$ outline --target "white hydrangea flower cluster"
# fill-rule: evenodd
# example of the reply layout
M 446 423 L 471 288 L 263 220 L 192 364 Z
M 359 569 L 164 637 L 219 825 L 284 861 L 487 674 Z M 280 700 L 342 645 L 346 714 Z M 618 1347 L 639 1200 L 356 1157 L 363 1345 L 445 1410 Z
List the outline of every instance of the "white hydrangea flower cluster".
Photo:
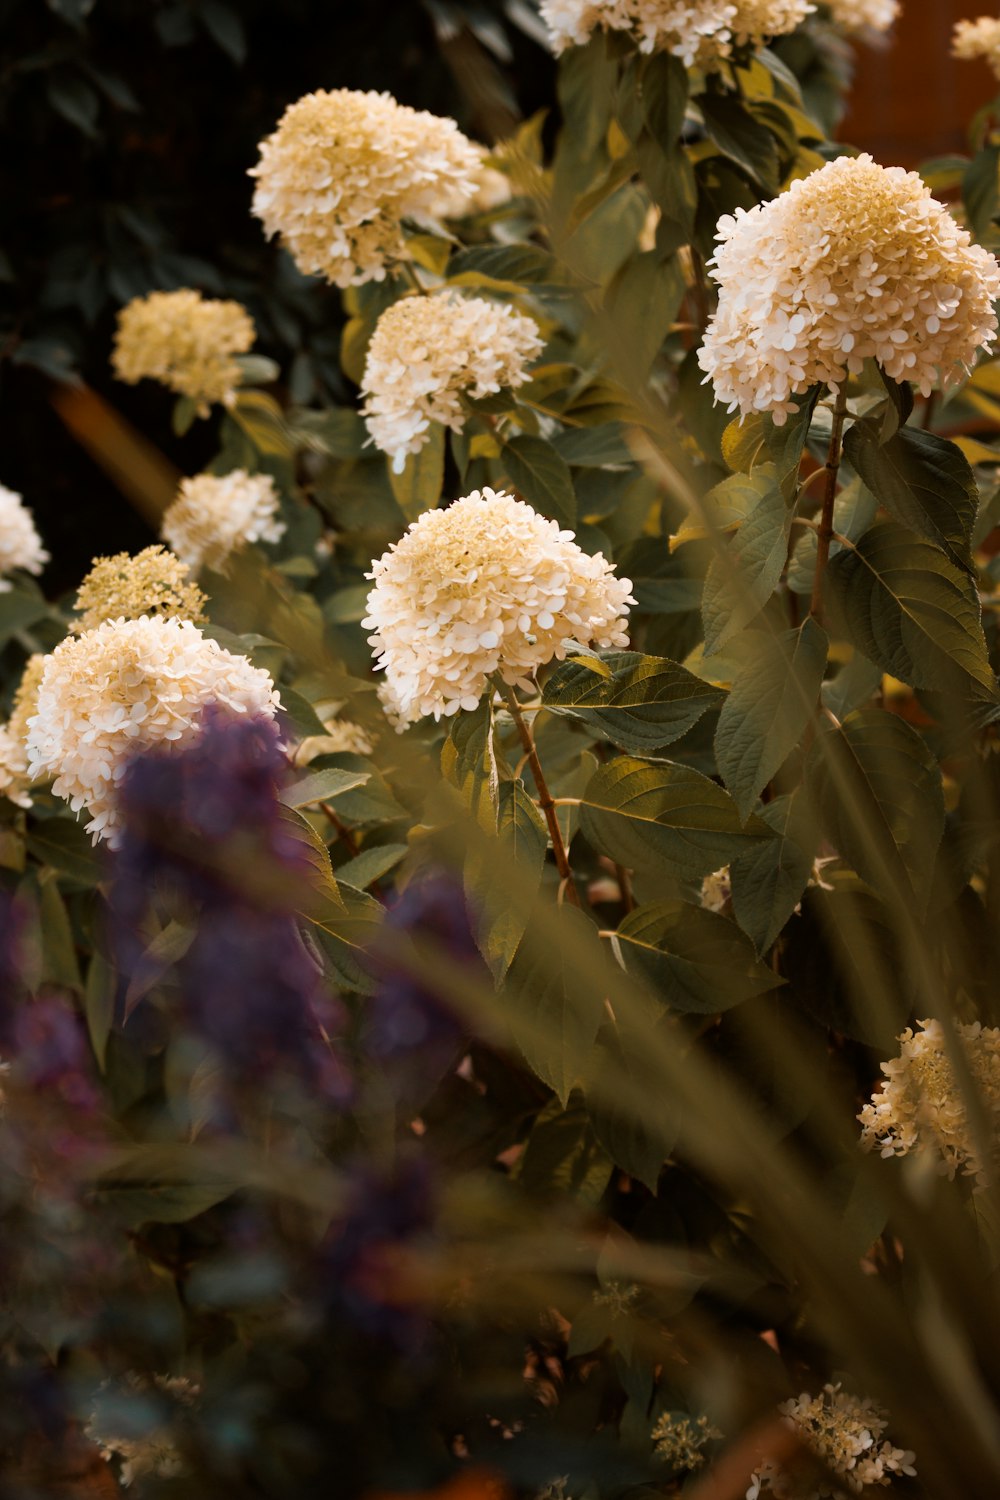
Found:
M 730 867 L 726 865 L 704 877 L 702 882 L 700 894 L 700 904 L 702 908 L 715 913 L 722 913 L 730 903 L 732 894 Z
M 189 620 L 143 616 L 136 620 L 108 622 L 77 637 L 68 637 L 46 658 L 34 714 L 28 719 L 27 758 L 33 777 L 52 775 L 54 793 L 68 801 L 74 813 L 85 808 L 91 818 L 86 827 L 95 841 L 117 842 L 119 821 L 115 803 L 116 787 L 137 750 L 185 745 L 198 735 L 202 710 L 214 703 L 234 713 L 273 718 L 281 702 L 269 675 L 207 637 Z
M 126 552 L 95 558 L 77 593 L 74 608 L 79 617 L 72 628 L 80 633 L 117 618 L 135 619 L 144 614 L 182 617 L 198 622 L 202 618 L 207 599 L 201 589 L 191 581 L 188 568 L 182 559 L 155 543 L 132 556 Z
M 258 541 L 277 542 L 287 529 L 279 516 L 280 498 L 271 475 L 260 473 L 251 475 L 242 468 L 220 476 L 204 474 L 182 480 L 177 496 L 165 512 L 161 525 L 161 537 L 194 573 L 205 565 L 219 571 L 229 557 L 247 545 Z
M 534 321 L 508 305 L 479 297 L 468 297 L 451 290 L 430 296 L 414 295 L 394 303 L 380 316 L 368 349 L 362 387 L 366 400 L 362 409 L 371 438 L 377 447 L 392 456 L 395 470 L 401 472 L 408 454 L 419 452 L 429 439 L 431 421 L 460 432 L 466 419 L 459 399 L 464 392 L 477 399 L 526 382 L 527 366 L 545 347 Z
M 269 237 L 278 234 L 303 274 L 319 274 L 341 288 L 384 279 L 390 263 L 409 258 L 401 228 L 404 218 L 419 222 L 459 214 L 474 195 L 483 169 L 482 150 L 462 135 L 454 121 L 403 106 L 386 93 L 339 90 L 311 92 L 287 108 L 274 132 L 260 144 L 260 161 L 250 174 L 257 178 L 252 207 Z
M 886 32 L 900 15 L 900 0 L 826 0 L 832 21 L 849 34 L 864 32 Z
M 475 708 L 483 697 L 490 675 L 499 671 L 507 684 L 529 686 L 532 673 L 552 659 L 563 659 L 570 642 L 606 647 L 624 647 L 631 582 L 614 576 L 613 567 L 600 553 L 589 557 L 575 542 L 574 535 L 506 493 L 484 488 L 443 509 L 425 512 L 373 567 L 365 626 L 375 632 L 368 638 L 386 679 L 379 693 L 389 716 L 399 729 L 431 713 L 436 718 Z
M 692 1471 L 702 1466 L 705 1461 L 704 1448 L 711 1442 L 721 1440 L 723 1436 L 722 1432 L 710 1424 L 707 1415 L 701 1415 L 694 1419 L 684 1414 L 669 1412 L 661 1416 L 652 1428 L 651 1435 L 656 1456 L 677 1471 Z
M 206 415 L 212 403 L 229 400 L 240 380 L 240 369 L 232 356 L 249 351 L 256 337 L 255 325 L 245 308 L 237 301 L 207 299 L 191 288 L 169 292 L 156 292 L 132 300 L 119 312 L 112 361 L 116 377 L 132 385 L 147 377 L 156 380 L 172 391 L 195 402 L 200 415 Z
M 918 174 L 877 165 L 869 155 L 837 158 L 769 202 L 720 219 L 716 233 L 721 245 L 708 264 L 720 289 L 719 303 L 697 357 L 719 400 L 744 413 L 770 411 L 779 426 L 794 408 L 793 397 L 820 383 L 836 387 L 873 357 L 894 380 L 913 382 L 927 396 L 938 381 L 945 390 L 959 381 L 980 350 L 992 347 L 998 326 L 992 302 L 1000 293 L 1000 266 L 929 192 Z
M 0 725 L 0 794 L 16 805 L 28 809 L 32 804 L 30 793 L 30 776 L 27 751 L 28 724 L 37 707 L 37 694 L 44 668 L 45 657 L 37 652 L 29 657 L 14 697 L 10 716 L 6 724 Z
M 49 553 L 44 549 L 31 512 L 25 505 L 20 494 L 0 484 L 0 592 L 10 591 L 11 583 L 3 576 L 19 568 L 36 576 L 50 559 Z
M 908 1028 L 899 1036 L 900 1056 L 880 1065 L 886 1080 L 880 1092 L 863 1109 L 858 1117 L 862 1127 L 861 1143 L 867 1150 L 878 1150 L 882 1157 L 902 1156 L 923 1147 L 940 1157 L 940 1172 L 952 1179 L 959 1173 L 980 1178 L 985 1167 L 974 1140 L 962 1092 L 946 1050 L 941 1022 L 929 1019 L 918 1022 L 918 1031 Z M 956 1026 L 974 1084 L 978 1089 L 994 1137 L 1000 1134 L 1000 1028 L 983 1028 L 979 1022 Z
M 508 203 L 512 196 L 512 182 L 507 173 L 498 170 L 490 163 L 490 157 L 498 154 L 485 147 L 476 147 L 479 153 L 479 162 L 474 179 L 472 196 L 458 207 L 457 214 L 488 213 Z M 504 151 L 502 145 L 498 151 Z
M 963 20 L 956 23 L 953 33 L 953 55 L 960 60 L 985 60 L 996 78 L 1000 79 L 1000 19 L 986 16 L 971 20 Z
M 839 1384 L 827 1384 L 815 1398 L 805 1393 L 780 1405 L 779 1410 L 785 1421 L 820 1462 L 843 1482 L 843 1487 L 823 1478 L 807 1480 L 768 1460 L 753 1472 L 746 1500 L 757 1500 L 761 1494 L 771 1494 L 780 1500 L 845 1500 L 871 1486 L 888 1487 L 895 1475 L 915 1476 L 914 1452 L 896 1448 L 882 1437 L 888 1424 L 887 1414 L 874 1401 L 842 1392 Z
M 153 1376 L 152 1380 L 130 1371 L 124 1379 L 122 1396 L 133 1396 L 141 1401 L 163 1397 L 169 1400 L 174 1414 L 163 1412 L 162 1420 L 148 1423 L 153 1411 L 144 1411 L 136 1432 L 127 1431 L 126 1410 L 117 1418 L 117 1426 L 126 1430 L 111 1430 L 99 1404 L 87 1425 L 87 1435 L 99 1448 L 106 1462 L 117 1460 L 120 1465 L 119 1475 L 122 1486 L 128 1488 L 137 1480 L 184 1478 L 187 1469 L 177 1442 L 172 1418 L 195 1406 L 200 1398 L 201 1387 L 185 1377 Z M 116 1425 L 112 1417 L 111 1428 Z
M 542 0 L 541 14 L 548 27 L 554 49 L 559 52 L 572 45 L 583 45 L 597 29 L 632 32 L 642 52 L 667 51 L 680 58 L 687 67 L 717 68 L 732 52 L 734 44 L 749 42 L 757 45 L 767 38 L 793 31 L 816 7 L 808 0 Z

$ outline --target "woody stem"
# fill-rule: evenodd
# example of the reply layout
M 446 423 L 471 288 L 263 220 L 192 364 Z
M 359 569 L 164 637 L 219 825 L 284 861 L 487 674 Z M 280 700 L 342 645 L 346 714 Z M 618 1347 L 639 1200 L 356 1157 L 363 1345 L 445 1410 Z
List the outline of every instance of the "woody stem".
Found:
M 567 900 L 576 907 L 580 904 L 554 802 L 547 784 L 531 731 L 513 689 L 497 675 L 494 681 L 510 712 L 516 728 L 536 786 L 539 806 L 545 818 L 558 872 L 563 883 Z
M 822 617 L 824 581 L 834 532 L 833 526 L 834 509 L 837 492 L 838 476 L 842 453 L 842 439 L 844 422 L 847 414 L 846 394 L 843 384 L 838 391 L 833 413 L 833 422 L 825 469 L 825 484 L 822 508 L 817 536 L 817 553 L 810 609 L 810 614 L 818 620 Z

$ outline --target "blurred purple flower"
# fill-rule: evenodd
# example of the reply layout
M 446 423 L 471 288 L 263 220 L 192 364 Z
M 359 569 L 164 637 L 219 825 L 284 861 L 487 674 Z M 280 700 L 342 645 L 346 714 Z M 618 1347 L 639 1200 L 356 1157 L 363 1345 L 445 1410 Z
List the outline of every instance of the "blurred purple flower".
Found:
M 148 940 L 143 930 L 156 896 L 168 901 L 171 913 L 192 924 L 194 936 L 173 967 L 185 1021 L 212 1046 L 231 1079 L 246 1082 L 283 1072 L 293 1074 L 329 1098 L 346 1098 L 347 1074 L 329 1039 L 341 1026 L 341 1013 L 305 944 L 296 915 L 309 867 L 307 853 L 278 797 L 288 770 L 274 725 L 268 721 L 239 719 L 216 712 L 206 715 L 200 740 L 180 753 L 154 752 L 135 757 L 119 789 L 124 832 L 115 863 L 112 905 L 117 921 L 119 959 L 126 972 L 139 973 Z

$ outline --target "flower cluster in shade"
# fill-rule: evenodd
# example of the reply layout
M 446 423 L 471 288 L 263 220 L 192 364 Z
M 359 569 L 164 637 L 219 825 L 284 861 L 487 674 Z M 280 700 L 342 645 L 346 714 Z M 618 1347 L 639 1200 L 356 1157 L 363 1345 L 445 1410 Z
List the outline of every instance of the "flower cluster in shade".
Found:
M 211 403 L 227 401 L 240 381 L 240 369 L 232 356 L 248 352 L 256 339 L 254 323 L 245 308 L 235 301 L 207 299 L 191 288 L 169 292 L 155 292 L 133 299 L 119 313 L 112 359 L 115 376 L 132 385 L 147 377 L 156 380 L 172 391 L 193 401 L 201 415 L 206 415 Z
M 489 213 L 505 205 L 512 197 L 512 178 L 491 164 L 491 159 L 503 159 L 505 152 L 502 144 L 492 154 L 486 147 L 475 147 L 479 155 L 479 162 L 474 178 L 472 195 L 466 200 L 464 190 L 459 208 L 459 214 L 482 214 Z
M 161 526 L 161 536 L 185 564 L 195 573 L 205 565 L 218 571 L 232 555 L 253 542 L 279 542 L 286 528 L 279 515 L 280 497 L 271 476 L 263 473 L 251 474 L 238 468 L 220 476 L 205 473 L 182 481 L 177 496 L 166 511 Z
M 372 753 L 374 746 L 370 735 L 364 727 L 351 720 L 343 719 L 323 720 L 324 734 L 307 736 L 296 745 L 293 758 L 296 765 L 305 765 L 322 755 L 335 754 L 353 754 L 366 757 Z
M 906 1155 L 923 1148 L 937 1158 L 941 1173 L 953 1179 L 957 1174 L 981 1177 L 987 1168 L 975 1138 L 963 1091 L 948 1054 L 941 1022 L 927 1019 L 901 1033 L 899 1056 L 880 1065 L 885 1078 L 882 1088 L 860 1113 L 863 1146 L 886 1157 Z M 955 1027 L 974 1086 L 978 1091 L 994 1145 L 1000 1129 L 1000 1028 L 982 1027 L 978 1022 Z
M 480 189 L 483 170 L 482 149 L 462 135 L 454 121 L 401 105 L 387 93 L 336 90 L 311 92 L 287 108 L 274 132 L 261 143 L 252 208 L 269 237 L 278 234 L 302 273 L 320 275 L 341 288 L 384 279 L 390 264 L 408 258 L 402 221 L 422 223 L 462 213 Z
M 200 588 L 191 580 L 188 567 L 182 560 L 155 543 L 133 556 L 125 552 L 96 559 L 79 587 L 74 606 L 78 619 L 74 627 L 78 634 L 117 619 L 136 619 L 143 615 L 186 618 L 198 623 L 208 600 Z
M 196 732 L 178 752 L 162 746 L 133 755 L 122 780 L 117 807 L 120 821 L 111 897 L 119 967 L 134 980 L 143 981 L 149 914 L 158 900 L 193 929 L 193 939 L 173 965 L 174 990 L 184 1023 L 210 1049 L 222 1080 L 214 1106 L 218 1121 L 229 1119 L 228 1084 L 238 1088 L 261 1079 L 297 1081 L 326 1098 L 343 1101 L 347 1090 L 345 1069 L 329 1038 L 341 1028 L 341 1015 L 329 992 L 318 960 L 307 947 L 296 915 L 313 897 L 311 852 L 279 798 L 289 772 L 275 723 L 259 713 L 237 718 L 221 707 L 206 709 Z
M 460 432 L 466 421 L 460 398 L 464 395 L 477 399 L 499 392 L 503 387 L 517 388 L 527 380 L 527 366 L 542 352 L 543 344 L 535 322 L 510 306 L 480 297 L 466 297 L 453 290 L 430 296 L 411 296 L 396 302 L 380 316 L 368 349 L 362 387 L 366 399 L 363 411 L 370 436 L 378 448 L 392 456 L 397 472 L 402 470 L 407 455 L 418 453 L 428 440 L 432 421 Z
M 1000 80 L 1000 18 L 983 16 L 973 20 L 962 20 L 956 23 L 953 34 L 953 56 L 963 60 L 984 60 L 996 77 Z
M 38 689 L 41 681 L 45 659 L 41 653 L 35 653 L 28 659 L 14 697 L 10 715 L 6 723 L 0 725 L 0 794 L 23 809 L 31 806 L 30 777 L 27 752 L 28 721 L 36 710 Z
M 893 25 L 900 13 L 900 0 L 825 0 L 831 19 L 836 25 L 849 34 L 869 32 L 885 32 Z
M 679 1413 L 668 1412 L 659 1418 L 652 1430 L 651 1435 L 656 1456 L 677 1472 L 694 1470 L 702 1466 L 705 1461 L 704 1449 L 709 1443 L 720 1440 L 724 1434 L 709 1423 L 708 1417 L 704 1415 L 695 1418 Z
M 437 718 L 476 708 L 493 673 L 499 672 L 507 684 L 529 686 L 533 672 L 553 659 L 563 659 L 571 643 L 607 648 L 625 646 L 631 581 L 615 576 L 613 566 L 600 554 L 586 555 L 569 532 L 508 494 L 487 489 L 475 492 L 446 508 L 423 513 L 373 566 L 364 625 L 374 632 L 368 639 L 385 677 L 381 693 L 384 708 L 399 729 L 430 714 Z
M 191 621 L 144 616 L 136 620 L 114 620 L 61 643 L 45 659 L 35 711 L 28 721 L 28 761 L 32 776 L 52 776 L 54 793 L 68 802 L 73 811 L 87 810 L 89 831 L 96 840 L 116 844 L 119 824 L 117 790 L 130 760 L 138 750 L 159 747 L 180 749 L 198 735 L 202 714 L 209 705 L 220 705 L 235 715 L 274 717 L 280 700 L 269 675 L 204 635 Z
M 800 1439 L 804 1446 L 835 1479 L 765 1461 L 752 1474 L 746 1500 L 757 1500 L 760 1495 L 773 1495 L 778 1500 L 845 1500 L 871 1487 L 888 1487 L 895 1476 L 915 1474 L 914 1452 L 897 1448 L 883 1436 L 888 1424 L 887 1414 L 873 1401 L 843 1392 L 839 1385 L 827 1384 L 817 1397 L 806 1392 L 781 1404 L 779 1410 L 786 1424 Z
M 24 503 L 21 495 L 0 484 L 0 592 L 10 591 L 11 585 L 4 575 L 20 569 L 37 576 L 50 559 L 49 553 L 44 549 L 31 512 Z
M 819 382 L 836 388 L 871 357 L 896 381 L 914 383 L 925 396 L 938 383 L 946 390 L 962 377 L 981 349 L 991 349 L 998 328 L 992 302 L 1000 293 L 1000 267 L 992 254 L 974 243 L 942 204 L 933 199 L 918 174 L 877 165 L 869 155 L 839 158 L 793 184 L 771 202 L 721 218 L 716 232 L 720 245 L 710 263 L 720 298 L 697 358 L 719 400 L 744 413 L 769 410 L 779 426 L 794 408 L 794 398 Z
M 541 11 L 556 52 L 572 45 L 584 45 L 597 29 L 632 33 L 642 52 L 667 51 L 680 58 L 687 67 L 717 68 L 733 51 L 734 45 L 762 43 L 766 38 L 791 32 L 816 8 L 809 0 L 542 0 Z
M 179 1430 L 185 1416 L 197 1406 L 201 1389 L 188 1378 L 155 1374 L 151 1378 L 130 1371 L 117 1388 L 106 1382 L 98 1392 L 86 1430 L 87 1437 L 98 1446 L 105 1461 L 117 1465 L 120 1482 L 127 1489 L 136 1481 L 179 1478 L 188 1472 L 178 1440 Z

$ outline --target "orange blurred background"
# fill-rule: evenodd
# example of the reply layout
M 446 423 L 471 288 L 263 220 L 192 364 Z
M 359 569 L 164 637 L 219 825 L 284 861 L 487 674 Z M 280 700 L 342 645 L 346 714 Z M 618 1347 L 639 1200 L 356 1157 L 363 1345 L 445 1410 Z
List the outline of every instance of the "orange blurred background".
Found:
M 859 46 L 856 50 L 857 71 L 849 111 L 839 131 L 840 138 L 870 152 L 884 165 L 915 166 L 924 159 L 964 148 L 969 121 L 977 109 L 997 95 L 998 85 L 985 64 L 957 61 L 950 56 L 951 33 L 956 20 L 998 13 L 988 0 L 905 0 L 888 45 L 883 49 Z

